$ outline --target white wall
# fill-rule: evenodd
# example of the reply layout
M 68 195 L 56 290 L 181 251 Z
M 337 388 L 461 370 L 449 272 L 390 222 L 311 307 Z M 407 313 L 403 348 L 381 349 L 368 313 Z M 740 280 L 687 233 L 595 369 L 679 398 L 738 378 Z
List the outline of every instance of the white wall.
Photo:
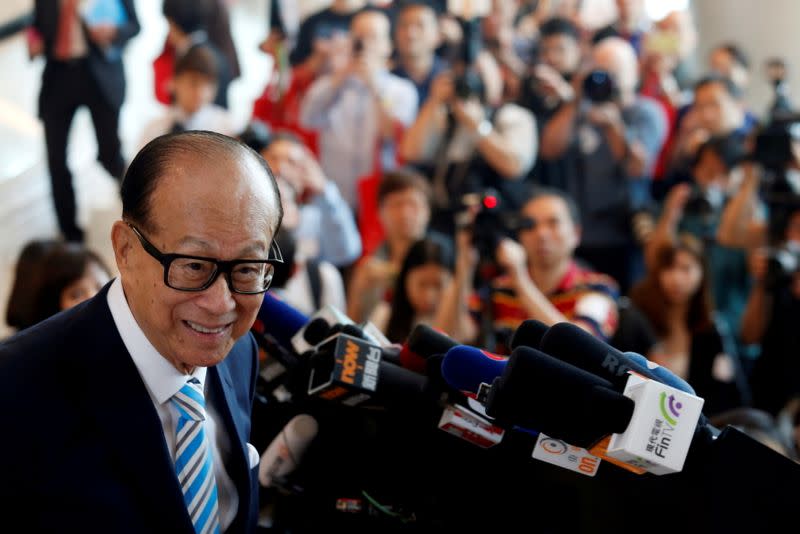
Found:
M 763 66 L 765 60 L 776 55 L 783 57 L 789 66 L 789 85 L 797 99 L 796 104 L 800 104 L 800 41 L 798 27 L 800 20 L 800 0 L 692 0 L 699 34 L 698 53 L 698 67 L 704 67 L 707 62 L 708 53 L 715 45 L 724 41 L 735 41 L 745 50 L 751 61 L 750 77 L 751 81 L 746 99 L 752 110 L 759 116 L 763 116 L 772 99 L 771 87 L 765 82 Z

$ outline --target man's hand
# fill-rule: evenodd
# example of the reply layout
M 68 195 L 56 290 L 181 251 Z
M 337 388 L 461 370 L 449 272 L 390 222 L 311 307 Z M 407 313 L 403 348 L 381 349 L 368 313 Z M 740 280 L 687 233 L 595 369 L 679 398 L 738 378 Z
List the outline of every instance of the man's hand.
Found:
M 616 104 L 608 101 L 607 103 L 597 104 L 591 107 L 587 113 L 588 120 L 595 125 L 601 128 L 613 127 L 618 128 L 624 128 L 620 110 Z
M 571 84 L 565 80 L 558 71 L 546 64 L 539 64 L 534 67 L 533 71 L 533 75 L 540 89 L 545 96 L 557 98 L 560 102 L 567 102 L 572 101 L 575 97 L 575 92 Z
M 486 118 L 485 112 L 480 102 L 477 98 L 471 98 L 467 100 L 462 100 L 457 98 L 452 100 L 450 105 L 453 115 L 457 122 L 465 127 L 469 131 L 476 131 L 481 122 Z
M 280 46 L 284 43 L 286 39 L 280 31 L 271 31 L 267 38 L 259 44 L 259 49 L 266 54 L 277 57 Z
M 368 88 L 373 96 L 380 97 L 379 93 L 376 74 L 377 74 L 377 70 L 374 64 L 362 52 L 362 55 L 354 57 L 352 61 L 350 71 L 352 76 L 362 81 Z
M 499 243 L 495 254 L 498 265 L 513 276 L 517 276 L 525 273 L 527 266 L 527 254 L 522 245 L 508 238 L 504 238 Z
M 88 28 L 89 36 L 94 43 L 101 47 L 106 47 L 111 45 L 117 34 L 117 26 L 112 24 L 98 24 Z
M 688 183 L 680 183 L 673 187 L 668 194 L 664 203 L 664 213 L 669 216 L 677 218 L 681 216 L 691 194 L 692 188 Z
M 436 76 L 432 83 L 428 98 L 430 100 L 442 104 L 447 104 L 452 100 L 454 93 L 454 85 L 452 75 L 446 71 Z

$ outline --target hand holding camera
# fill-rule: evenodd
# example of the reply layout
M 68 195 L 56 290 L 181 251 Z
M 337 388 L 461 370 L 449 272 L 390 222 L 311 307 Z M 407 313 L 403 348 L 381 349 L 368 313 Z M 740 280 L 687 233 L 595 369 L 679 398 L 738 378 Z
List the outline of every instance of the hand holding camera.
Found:
M 554 68 L 545 64 L 540 64 L 535 66 L 532 73 L 537 92 L 545 98 L 552 98 L 557 99 L 561 102 L 571 102 L 575 97 L 575 92 L 571 84 L 565 80 L 563 76 Z
M 527 268 L 527 254 L 523 246 L 517 242 L 509 238 L 502 238 L 498 244 L 496 252 L 496 259 L 498 266 L 513 276 L 524 273 Z

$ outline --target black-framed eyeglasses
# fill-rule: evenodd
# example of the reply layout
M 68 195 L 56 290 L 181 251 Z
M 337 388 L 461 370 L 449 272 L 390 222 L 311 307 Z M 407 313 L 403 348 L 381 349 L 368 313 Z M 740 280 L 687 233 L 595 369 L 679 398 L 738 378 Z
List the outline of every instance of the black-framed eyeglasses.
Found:
M 216 280 L 221 273 L 225 274 L 229 289 L 234 293 L 245 294 L 259 294 L 267 291 L 272 281 L 275 270 L 274 263 L 283 263 L 283 257 L 277 244 L 273 241 L 270 248 L 270 257 L 266 259 L 243 259 L 224 261 L 213 258 L 198 256 L 169 253 L 163 253 L 147 240 L 133 224 L 126 222 L 138 238 L 144 250 L 164 267 L 164 283 L 170 288 L 182 291 L 198 292 L 209 288 Z

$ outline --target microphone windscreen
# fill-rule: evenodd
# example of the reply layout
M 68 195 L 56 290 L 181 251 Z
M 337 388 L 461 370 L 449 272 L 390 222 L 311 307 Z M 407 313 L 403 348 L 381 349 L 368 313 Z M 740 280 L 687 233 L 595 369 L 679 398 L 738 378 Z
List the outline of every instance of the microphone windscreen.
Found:
M 412 401 L 425 392 L 427 382 L 425 376 L 419 374 L 399 366 L 386 361 L 381 361 L 379 369 L 379 376 L 376 394 L 382 397 L 387 397 L 393 400 L 401 400 L 405 399 Z
M 318 424 L 315 418 L 306 414 L 300 414 L 291 419 L 273 440 L 262 455 L 259 467 L 259 480 L 262 486 L 269 487 L 274 479 L 284 477 L 293 471 L 301 460 L 312 440 L 316 437 L 318 430 Z
M 429 326 L 423 324 L 419 324 L 414 328 L 409 336 L 406 344 L 412 352 L 422 357 L 426 358 L 436 354 L 444 354 L 450 349 L 458 344 L 455 340 Z
M 543 337 L 547 332 L 549 327 L 540 321 L 528 319 L 524 321 L 517 329 L 514 333 L 511 342 L 511 346 L 512 350 L 520 346 L 524 346 L 532 348 L 540 348 L 541 341 Z
M 470 346 L 459 345 L 452 348 L 446 353 L 441 366 L 442 375 L 447 384 L 458 390 L 477 393 L 482 383 L 491 384 L 494 379 L 502 374 L 507 364 L 507 358 L 501 357 Z
M 612 382 L 617 391 L 623 391 L 628 379 L 628 370 L 633 371 L 649 379 L 658 380 L 654 374 L 647 368 L 625 356 L 622 352 L 598 339 L 588 332 L 571 323 L 564 322 L 553 325 L 543 337 L 539 348 L 545 353 Z
M 588 448 L 609 433 L 624 431 L 633 413 L 634 401 L 613 390 L 611 382 L 537 350 L 526 347 L 518 347 L 512 354 L 502 375 L 494 383 L 486 403 L 487 414 L 501 421 L 540 431 L 576 446 Z
M 315 346 L 328 337 L 331 327 L 325 319 L 321 317 L 317 317 L 311 321 L 303 332 L 303 337 L 308 344 L 312 346 Z
M 426 359 L 415 353 L 409 348 L 407 343 L 402 345 L 399 355 L 399 360 L 400 364 L 407 369 L 420 373 L 426 373 Z
M 292 348 L 291 338 L 305 325 L 309 322 L 309 318 L 286 303 L 280 300 L 270 293 L 266 293 L 264 297 L 263 302 L 257 315 L 257 320 L 265 333 L 272 335 L 278 343 L 287 348 Z

